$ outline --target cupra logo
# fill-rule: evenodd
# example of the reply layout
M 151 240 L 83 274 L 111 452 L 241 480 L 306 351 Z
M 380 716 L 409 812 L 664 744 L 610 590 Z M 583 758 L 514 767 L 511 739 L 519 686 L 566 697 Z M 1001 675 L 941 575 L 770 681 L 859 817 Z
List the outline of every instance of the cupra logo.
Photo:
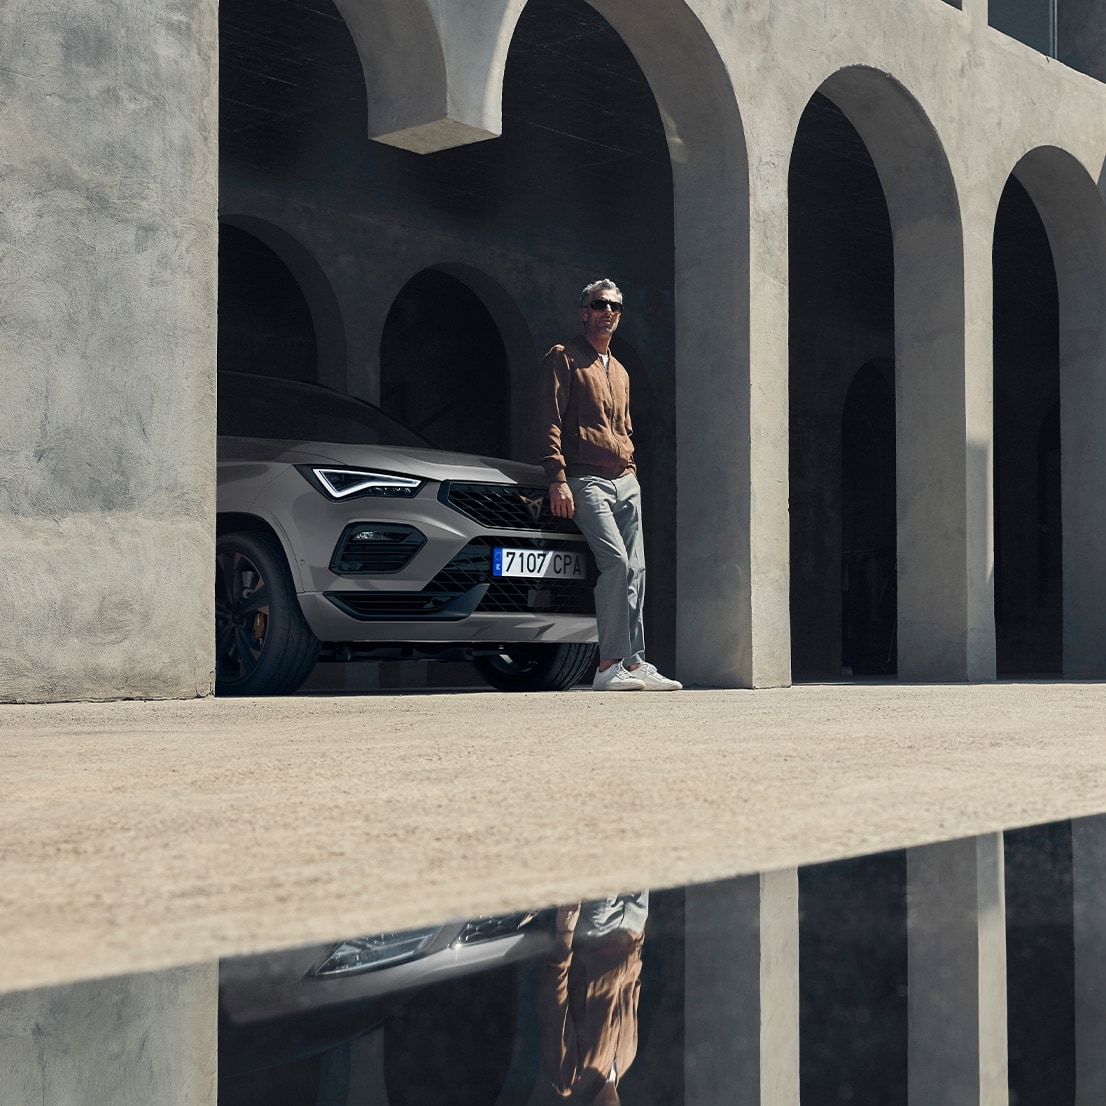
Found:
M 525 509 L 535 523 L 539 521 L 542 512 L 543 502 L 543 497 L 533 498 L 520 494 L 520 498 Z

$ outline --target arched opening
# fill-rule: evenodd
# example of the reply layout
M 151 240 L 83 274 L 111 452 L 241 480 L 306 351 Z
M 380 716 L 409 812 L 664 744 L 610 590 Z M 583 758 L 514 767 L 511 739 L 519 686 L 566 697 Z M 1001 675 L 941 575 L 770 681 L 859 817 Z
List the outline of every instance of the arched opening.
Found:
M 1055 276 L 1058 321 L 1055 338 L 1059 368 L 1060 495 L 1048 495 L 1046 509 L 1054 520 L 1058 500 L 1062 513 L 1062 672 L 1067 677 L 1100 678 L 1106 673 L 1106 526 L 1101 508 L 1101 490 L 1106 474 L 1106 375 L 1101 371 L 1106 358 L 1106 209 L 1098 188 L 1085 167 L 1065 151 L 1044 146 L 1025 155 L 1014 168 L 1013 175 L 1029 197 L 1047 236 Z M 1039 405 L 1027 444 L 1030 453 L 1038 452 L 1046 469 L 1057 440 L 1044 420 L 1048 419 L 1048 402 Z
M 894 364 L 896 557 L 896 672 L 909 679 L 967 679 L 993 677 L 993 605 L 990 598 L 990 521 L 969 510 L 969 499 L 990 461 L 984 444 L 968 440 L 968 429 L 990 415 L 983 390 L 966 386 L 963 238 L 956 192 L 941 142 L 915 99 L 893 77 L 855 66 L 833 74 L 812 98 L 797 128 L 789 179 L 791 282 L 790 358 L 793 672 L 798 677 L 841 673 L 841 551 L 831 549 L 842 529 L 838 482 L 824 480 L 824 473 L 840 471 L 836 418 L 856 366 L 877 357 Z
M 381 335 L 381 406 L 445 448 L 490 456 L 506 456 L 509 451 L 509 378 L 505 348 L 495 322 L 476 294 L 458 279 L 436 270 L 424 270 L 406 283 L 394 300 Z
M 315 381 L 319 378 L 318 342 L 309 304 L 293 273 L 275 252 L 255 236 L 235 226 L 221 224 L 219 247 L 219 283 L 218 368 L 281 378 Z
M 891 224 L 880 179 L 864 141 L 842 111 L 826 97 L 815 94 L 799 121 L 789 175 L 790 300 L 789 371 L 791 542 L 791 627 L 794 677 L 798 679 L 893 672 L 895 505 L 894 341 L 894 262 Z
M 996 218 L 993 246 L 994 313 L 994 449 L 996 662 L 998 675 L 1059 675 L 1062 668 L 1062 522 L 1060 513 L 1059 390 L 1059 307 L 1055 269 L 1047 234 L 1037 209 L 1022 185 L 1012 176 L 1004 189 Z
M 896 477 L 894 365 L 886 360 L 866 364 L 856 373 L 848 389 L 841 420 L 841 627 L 842 673 L 846 675 L 892 675 L 897 671 Z
M 269 219 L 311 245 L 342 306 L 348 349 L 347 387 L 371 399 L 380 396 L 382 333 L 397 290 L 414 274 L 429 269 L 459 277 L 488 307 L 504 339 L 512 378 L 512 456 L 530 459 L 534 451 L 522 434 L 527 366 L 517 366 L 505 315 L 455 265 L 484 273 L 513 299 L 539 354 L 578 325 L 573 296 L 590 278 L 611 274 L 628 296 L 622 332 L 640 353 L 649 383 L 656 468 L 666 476 L 644 489 L 646 513 L 657 533 L 650 550 L 650 595 L 680 595 L 681 663 L 690 678 L 718 685 L 783 682 L 778 663 L 759 681 L 753 675 L 752 589 L 778 589 L 784 573 L 755 573 L 709 554 L 716 546 L 766 558 L 773 542 L 750 536 L 754 476 L 747 457 L 752 406 L 764 392 L 750 387 L 748 165 L 733 87 L 708 33 L 683 0 L 546 0 L 480 6 L 440 60 L 400 48 L 384 32 L 396 18 L 424 43 L 458 25 L 460 5 L 425 5 L 407 20 L 416 5 L 293 0 L 242 0 L 220 8 L 221 124 L 221 201 L 223 209 Z M 502 68 L 502 137 L 441 149 L 422 93 L 450 81 L 451 104 L 465 115 L 471 94 L 487 107 Z M 673 664 L 677 634 L 675 604 L 648 603 L 650 651 L 661 666 Z M 786 532 L 786 498 L 767 476 L 756 526 Z M 365 140 L 365 135 L 420 131 L 430 155 Z M 713 541 L 685 541 L 677 554 L 677 501 L 683 533 L 712 533 Z M 720 305 L 704 326 L 701 304 L 704 282 Z M 678 467 L 674 440 L 681 419 L 686 431 Z M 394 110 L 392 133 L 372 121 Z M 372 64 L 385 41 L 394 57 Z M 708 490 L 701 480 L 703 470 L 715 475 Z M 721 200 L 705 209 L 703 193 Z M 675 273 L 689 285 L 685 301 Z M 472 126 L 494 114 L 479 110 Z

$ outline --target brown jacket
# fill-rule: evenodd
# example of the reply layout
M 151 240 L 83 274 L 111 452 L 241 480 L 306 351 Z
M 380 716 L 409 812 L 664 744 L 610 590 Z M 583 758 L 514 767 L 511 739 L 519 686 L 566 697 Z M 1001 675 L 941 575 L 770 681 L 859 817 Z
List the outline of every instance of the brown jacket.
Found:
M 551 484 L 574 475 L 593 475 L 612 479 L 635 470 L 629 402 L 629 376 L 624 366 L 611 355 L 607 371 L 597 351 L 580 335 L 561 345 L 555 345 L 546 355 L 539 366 L 538 415 L 540 461 Z
M 562 1096 L 574 1095 L 589 1103 L 604 1085 L 614 1065 L 619 1082 L 636 1057 L 638 1042 L 638 1012 L 643 934 L 619 929 L 603 938 L 577 940 L 569 948 L 556 948 L 538 976 L 543 1064 L 556 1092 Z

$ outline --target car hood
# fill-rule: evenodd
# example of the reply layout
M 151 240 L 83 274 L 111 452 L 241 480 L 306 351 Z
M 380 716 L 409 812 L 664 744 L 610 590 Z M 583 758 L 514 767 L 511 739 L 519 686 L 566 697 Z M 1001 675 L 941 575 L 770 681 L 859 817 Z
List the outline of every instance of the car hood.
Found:
M 549 482 L 540 466 L 509 460 L 420 447 L 376 446 L 323 442 L 221 437 L 218 444 L 219 461 L 265 461 L 295 464 L 332 464 L 347 467 L 378 469 L 436 481 L 449 480 L 500 483 L 517 483 L 530 486 L 544 486 Z

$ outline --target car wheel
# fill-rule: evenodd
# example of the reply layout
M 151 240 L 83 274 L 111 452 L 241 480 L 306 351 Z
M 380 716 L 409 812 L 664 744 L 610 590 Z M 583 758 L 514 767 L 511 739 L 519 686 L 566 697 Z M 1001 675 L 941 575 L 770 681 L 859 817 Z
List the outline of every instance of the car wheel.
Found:
M 499 654 L 475 657 L 474 664 L 478 671 L 487 682 L 499 690 L 525 692 L 563 690 L 573 687 L 580 682 L 597 662 L 597 647 L 591 643 L 520 643 L 509 647 Z
M 235 532 L 216 538 L 215 604 L 216 608 L 216 693 L 220 695 L 267 695 L 291 693 L 302 685 L 317 661 L 320 644 L 301 613 L 283 550 L 275 538 L 260 532 Z

